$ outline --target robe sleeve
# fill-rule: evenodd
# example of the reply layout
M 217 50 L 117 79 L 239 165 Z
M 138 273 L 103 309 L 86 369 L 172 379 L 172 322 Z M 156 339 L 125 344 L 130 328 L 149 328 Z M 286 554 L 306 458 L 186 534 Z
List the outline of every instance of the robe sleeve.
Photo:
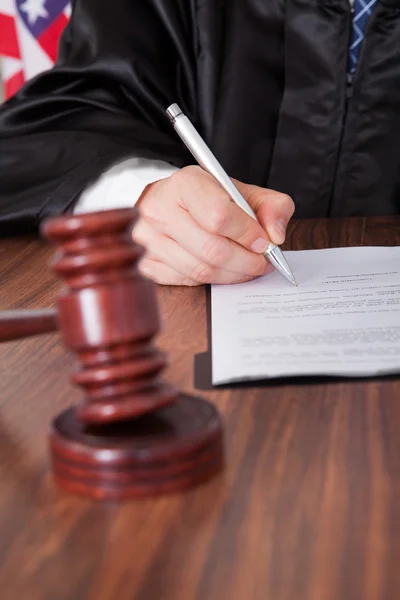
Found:
M 131 156 L 161 159 L 179 168 L 194 162 L 165 116 L 165 110 L 173 102 L 179 103 L 196 125 L 196 36 L 193 0 L 99 0 L 75 0 L 70 21 L 62 36 L 57 64 L 52 69 L 37 76 L 24 85 L 17 94 L 0 108 L 0 236 L 37 231 L 42 219 L 71 210 L 82 191 L 105 170 L 117 162 Z

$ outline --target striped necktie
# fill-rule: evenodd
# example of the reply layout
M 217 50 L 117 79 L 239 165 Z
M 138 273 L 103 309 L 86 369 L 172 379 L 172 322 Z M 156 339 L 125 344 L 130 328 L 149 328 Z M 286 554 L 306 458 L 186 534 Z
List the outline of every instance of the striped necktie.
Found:
M 367 22 L 372 13 L 374 5 L 375 5 L 377 0 L 354 0 L 353 15 L 353 21 L 351 42 L 350 49 L 350 73 L 354 73 L 357 67 L 361 46 L 364 38 L 364 34 Z

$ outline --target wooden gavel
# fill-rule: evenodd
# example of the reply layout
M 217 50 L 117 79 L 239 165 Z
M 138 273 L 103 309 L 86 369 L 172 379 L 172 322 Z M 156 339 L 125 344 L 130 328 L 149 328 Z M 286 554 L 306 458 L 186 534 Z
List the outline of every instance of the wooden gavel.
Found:
M 56 483 L 65 490 L 99 499 L 120 499 L 174 492 L 203 482 L 220 472 L 223 466 L 223 440 L 221 420 L 215 407 L 207 401 L 183 394 L 162 380 L 160 376 L 166 365 L 166 357 L 157 350 L 152 341 L 161 328 L 154 284 L 139 273 L 138 264 L 144 250 L 132 240 L 132 230 L 138 216 L 136 209 L 121 209 L 76 216 L 64 216 L 46 220 L 41 230 L 45 238 L 56 244 L 57 251 L 52 262 L 53 269 L 65 283 L 65 289 L 59 297 L 55 309 L 6 311 L 0 314 L 0 338 L 2 342 L 59 330 L 66 348 L 75 353 L 80 366 L 72 377 L 72 382 L 84 390 L 84 400 L 79 406 L 69 408 L 54 419 L 50 435 L 50 447 L 53 473 Z

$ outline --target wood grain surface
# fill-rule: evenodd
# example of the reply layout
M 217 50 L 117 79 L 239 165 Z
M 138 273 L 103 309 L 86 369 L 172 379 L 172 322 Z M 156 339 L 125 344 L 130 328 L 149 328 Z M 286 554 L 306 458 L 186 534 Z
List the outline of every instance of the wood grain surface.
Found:
M 226 389 L 200 393 L 193 389 L 193 355 L 207 350 L 205 288 L 158 288 L 158 295 L 164 326 L 158 345 L 169 353 L 170 365 L 165 376 L 186 393 L 194 393 L 214 402 L 224 417 L 227 470 L 222 476 L 188 493 L 155 499 L 132 501 L 122 505 L 95 503 L 61 493 L 53 485 L 48 460 L 48 430 L 53 416 L 79 400 L 79 392 L 68 383 L 75 360 L 62 346 L 57 333 L 0 345 L 0 600 L 396 600 L 400 599 L 400 380 L 396 379 Z M 53 307 L 61 286 L 47 266 L 53 250 L 35 239 L 0 240 L 0 309 Z M 301 249 L 359 245 L 400 245 L 400 218 L 385 218 L 295 222 L 291 227 L 285 248 Z

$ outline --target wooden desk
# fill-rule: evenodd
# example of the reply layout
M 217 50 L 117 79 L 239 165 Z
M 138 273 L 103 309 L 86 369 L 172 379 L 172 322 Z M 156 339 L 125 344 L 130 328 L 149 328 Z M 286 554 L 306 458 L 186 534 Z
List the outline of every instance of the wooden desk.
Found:
M 64 407 L 78 401 L 79 395 L 68 383 L 74 360 L 63 348 L 56 334 L 0 345 L 1 392 L 0 413 L 0 593 L 1 600 L 394 600 L 400 599 L 400 381 L 390 380 L 227 390 L 202 393 L 218 405 L 225 422 L 227 468 L 224 476 L 181 496 L 131 502 L 121 506 L 97 504 L 57 492 L 49 472 L 47 438 L 50 419 Z M 158 343 L 170 352 L 171 364 L 167 377 L 187 391 L 193 391 L 193 355 L 206 350 L 205 289 L 159 288 L 159 299 L 166 328 Z M 60 286 L 46 266 L 52 251 L 35 240 L 0 241 L 1 308 L 52 306 Z M 369 220 L 359 219 L 294 223 L 286 247 L 303 248 L 351 245 L 400 244 L 400 217 Z

